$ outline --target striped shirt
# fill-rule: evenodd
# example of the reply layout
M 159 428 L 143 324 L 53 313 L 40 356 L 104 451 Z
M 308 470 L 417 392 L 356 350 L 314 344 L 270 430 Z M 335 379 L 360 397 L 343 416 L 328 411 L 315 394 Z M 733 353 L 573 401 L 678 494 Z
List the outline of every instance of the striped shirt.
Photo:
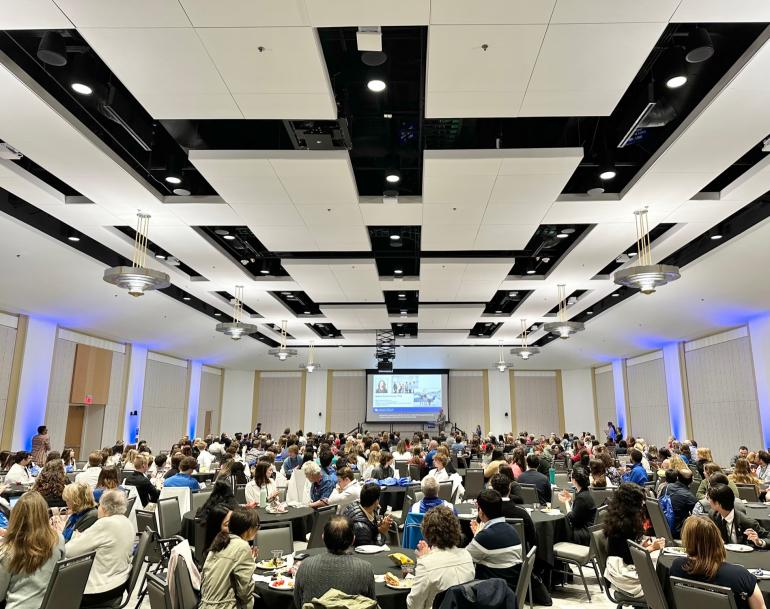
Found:
M 488 520 L 477 533 L 467 548 L 476 566 L 476 579 L 485 579 L 498 577 L 504 579 L 515 588 L 520 569 L 522 549 L 521 542 L 514 527 L 507 523 L 504 517 Z

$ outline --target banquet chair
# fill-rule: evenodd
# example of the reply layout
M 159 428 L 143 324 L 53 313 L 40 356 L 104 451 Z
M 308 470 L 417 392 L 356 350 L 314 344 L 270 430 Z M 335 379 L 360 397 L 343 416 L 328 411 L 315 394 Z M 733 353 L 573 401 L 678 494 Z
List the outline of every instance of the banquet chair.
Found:
M 129 497 L 125 514 L 126 517 L 130 517 L 131 514 L 137 499 L 136 495 L 132 497 Z
M 739 498 L 747 502 L 758 502 L 759 500 L 757 491 L 756 487 L 752 484 L 737 484 L 738 494 Z
M 266 523 L 262 525 L 254 539 L 253 545 L 259 549 L 259 560 L 267 560 L 272 559 L 272 550 L 282 550 L 285 556 L 292 554 L 294 550 L 293 539 L 293 531 L 291 522 L 285 522 Z
M 526 566 L 527 546 L 524 522 L 522 518 L 506 518 L 505 522 L 513 526 L 516 531 L 520 541 L 521 545 L 522 566 L 521 568 L 523 573 Z M 532 606 L 531 590 L 529 600 L 530 608 Z M 521 581 L 522 575 L 520 575 L 519 583 Z M 523 607 L 523 603 L 517 606 Z
M 733 592 L 730 588 L 713 585 L 676 577 L 671 577 L 670 579 L 675 607 L 682 608 L 698 607 L 712 609 L 736 609 L 736 605 Z
M 650 609 L 669 609 L 668 604 L 661 583 L 651 559 L 649 552 L 639 544 L 629 540 L 628 544 L 631 555 L 642 589 L 644 595 L 644 599 Z
M 164 538 L 169 538 L 179 534 L 181 530 L 182 522 L 179 508 L 178 497 L 168 497 L 159 499 L 157 506 L 158 527 L 160 536 Z
M 40 609 L 78 609 L 80 605 L 83 594 L 95 556 L 95 551 L 84 555 L 58 561 L 55 565 L 41 604 Z
M 484 488 L 484 477 L 483 470 L 479 469 L 467 469 L 465 479 L 465 499 L 475 499 Z
M 326 525 L 336 514 L 337 510 L 337 506 L 331 505 L 316 509 L 314 517 L 312 528 L 308 538 L 307 549 L 324 547 L 323 538 L 323 532 Z
M 146 577 L 146 584 L 147 594 L 150 604 L 150 609 L 172 609 L 170 594 L 166 580 L 156 574 L 149 573 Z
M 671 546 L 678 545 L 674 539 L 667 520 L 657 500 L 647 498 L 645 502 L 647 509 L 653 528 L 656 537 L 662 537 L 666 539 L 666 543 Z
M 190 510 L 191 500 L 191 489 L 187 487 L 165 487 L 160 491 L 159 501 L 167 498 L 176 497 L 178 502 L 177 504 L 180 518 L 184 514 Z
M 193 558 L 201 569 L 205 560 L 206 550 L 205 544 L 206 540 L 206 532 L 207 524 L 205 520 L 195 518 L 194 523 L 194 530 L 193 549 Z
M 396 461 L 395 463 L 397 471 L 398 477 L 407 477 L 409 474 L 409 466 L 407 461 Z
M 594 500 L 596 506 L 604 505 L 607 500 L 613 496 L 615 489 L 613 488 L 601 488 L 589 487 L 589 492 Z
M 589 602 L 591 602 L 591 597 L 582 567 L 590 566 L 593 570 L 601 590 L 604 586 L 597 562 L 595 554 L 591 546 L 586 546 L 569 542 L 556 542 L 553 547 L 554 556 L 558 559 L 570 565 L 574 565 L 577 569 Z M 566 568 L 563 570 L 555 568 L 552 571 L 573 575 L 572 571 Z
M 193 493 L 191 499 L 191 504 L 190 509 L 195 515 L 199 509 L 203 506 L 208 499 L 211 493 L 211 489 L 206 491 L 201 491 L 197 493 Z
M 444 482 L 439 482 L 438 497 L 446 501 L 451 502 L 453 493 L 453 485 L 452 481 L 448 481 Z
M 606 569 L 607 553 L 607 540 L 604 534 L 603 525 L 596 525 L 588 528 L 591 534 L 590 543 L 598 564 L 601 575 L 601 581 L 607 598 L 620 609 L 625 606 L 630 606 L 636 608 L 647 608 L 647 604 L 643 598 L 638 599 L 629 597 L 618 591 L 612 589 L 610 582 L 603 576 Z
M 515 592 L 517 602 L 516 606 L 520 609 L 523 609 L 528 592 L 529 594 L 529 603 L 530 609 L 533 607 L 531 588 L 530 582 L 536 558 L 536 551 L 537 547 L 533 546 L 523 558 L 520 573 Z M 521 521 L 523 530 L 523 521 L 520 519 L 513 519 Z
M 421 476 L 420 469 L 419 465 L 413 464 L 409 464 L 408 467 L 409 476 L 412 480 L 417 481 L 421 481 Z
M 557 471 L 555 474 L 555 485 L 561 489 L 567 489 L 570 484 L 570 478 L 569 474 L 565 472 L 561 472 Z
M 199 604 L 198 594 L 193 587 L 189 569 L 184 558 L 179 555 L 174 571 L 174 582 L 173 590 L 169 591 L 174 597 L 172 605 L 175 609 L 196 609 Z
M 235 500 L 238 504 L 243 505 L 247 503 L 246 498 L 246 492 L 245 494 L 246 484 L 237 484 L 235 490 L 234 489 Z
M 425 513 L 409 513 L 406 517 L 404 527 L 404 533 L 402 539 L 402 547 L 414 550 L 419 542 L 423 537 L 421 529 L 422 522 L 424 518 Z
M 608 507 L 606 504 L 598 507 L 595 515 L 594 524 L 597 525 L 602 525 L 606 519 L 608 512 Z
M 536 503 L 539 504 L 540 502 L 536 487 L 530 484 L 519 484 L 520 490 L 520 495 L 522 498 L 524 505 L 532 505 Z

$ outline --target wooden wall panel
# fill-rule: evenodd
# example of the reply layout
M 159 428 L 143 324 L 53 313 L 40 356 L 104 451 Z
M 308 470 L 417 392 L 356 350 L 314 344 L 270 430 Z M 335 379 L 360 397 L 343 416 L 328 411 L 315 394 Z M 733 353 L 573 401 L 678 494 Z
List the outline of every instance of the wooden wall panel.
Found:
M 199 402 L 198 419 L 196 435 L 203 438 L 204 427 L 206 412 L 211 412 L 211 431 L 213 435 L 222 432 L 231 430 L 220 430 L 219 425 L 219 418 L 221 399 L 222 376 L 203 371 L 201 374 L 201 385 Z
M 70 403 L 75 404 L 87 403 L 90 397 L 90 403 L 95 404 L 106 405 L 109 397 L 109 391 L 112 367 L 112 351 L 83 344 L 77 344 L 71 390 Z
M 302 392 L 302 372 L 261 372 L 260 377 L 259 404 L 259 420 L 262 424 L 263 431 L 272 433 L 275 438 L 288 426 L 293 432 L 301 427 L 300 417 Z M 244 408 L 248 408 L 251 404 L 244 404 Z M 239 430 L 226 430 L 232 432 Z
M 360 421 L 365 427 L 370 428 L 365 424 L 366 412 L 366 375 L 364 371 L 334 371 L 332 378 L 333 383 L 330 425 L 330 431 L 346 432 L 352 429 Z

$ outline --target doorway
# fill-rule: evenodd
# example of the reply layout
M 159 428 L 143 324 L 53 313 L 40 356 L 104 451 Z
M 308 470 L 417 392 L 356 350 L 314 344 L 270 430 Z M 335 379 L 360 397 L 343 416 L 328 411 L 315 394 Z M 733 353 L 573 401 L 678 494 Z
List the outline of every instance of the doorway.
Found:
M 85 406 L 81 405 L 70 405 L 69 407 L 65 435 L 65 446 L 73 449 L 76 460 L 82 460 L 81 453 L 85 412 Z

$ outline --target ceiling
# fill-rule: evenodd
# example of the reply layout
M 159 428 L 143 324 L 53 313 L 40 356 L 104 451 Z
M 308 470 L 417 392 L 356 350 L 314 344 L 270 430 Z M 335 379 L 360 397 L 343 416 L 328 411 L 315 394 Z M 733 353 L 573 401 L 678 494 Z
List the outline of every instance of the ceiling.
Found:
M 139 341 L 163 352 L 236 368 L 296 368 L 298 359 L 282 364 L 267 354 L 284 319 L 296 348 L 315 342 L 318 360 L 326 367 L 371 367 L 376 330 L 393 328 L 397 335 L 397 367 L 491 367 L 499 344 L 519 346 L 523 318 L 543 352 L 522 368 L 575 368 L 639 353 L 669 341 L 700 336 L 767 311 L 769 282 L 734 270 L 767 255 L 764 195 L 770 188 L 770 160 L 759 148 L 769 132 L 770 9 L 764 2 L 743 2 L 738 10 L 728 0 L 492 1 L 471 6 L 458 0 L 363 2 L 332 0 L 229 0 L 214 10 L 203 0 L 137 1 L 128 6 L 115 0 L 5 0 L 0 26 L 0 138 L 24 154 L 22 161 L 0 160 L 0 186 L 15 201 L 0 212 L 4 281 L 0 309 L 45 315 L 65 325 L 121 340 Z M 608 272 L 634 263 L 612 261 L 634 248 L 634 210 L 648 207 L 655 261 L 673 256 L 686 261 L 680 280 L 650 296 L 619 293 Z M 165 258 L 148 264 L 171 275 L 172 290 L 133 299 L 100 280 L 107 256 L 130 257 L 136 210 L 151 214 L 149 240 Z M 147 152 L 99 110 L 101 90 L 85 100 L 63 86 L 74 72 L 44 65 L 33 56 L 37 41 L 49 29 L 63 34 L 70 62 L 87 55 L 95 77 L 118 92 L 125 122 L 149 143 Z M 672 54 L 687 49 L 698 23 L 711 31 L 715 57 L 688 67 L 688 84 L 673 93 L 651 87 L 657 104 L 675 109 L 665 126 L 649 128 L 627 147 L 616 148 L 646 99 L 650 79 L 663 80 Z M 213 331 L 215 320 L 227 316 L 235 285 L 244 285 L 244 298 L 262 338 L 234 342 Z M 539 326 L 553 319 L 559 283 L 576 296 L 566 315 L 586 321 L 586 331 L 567 341 L 552 341 Z M 381 26 L 386 62 L 373 68 L 361 62 L 356 27 Z M 187 194 L 174 194 L 163 177 L 181 163 Z M 618 175 L 593 192 L 599 170 L 608 159 Z M 381 95 L 367 90 L 365 81 L 376 76 L 389 85 Z M 77 243 L 66 240 L 68 230 L 84 237 Z M 395 185 L 384 180 L 392 171 L 401 177 Z

